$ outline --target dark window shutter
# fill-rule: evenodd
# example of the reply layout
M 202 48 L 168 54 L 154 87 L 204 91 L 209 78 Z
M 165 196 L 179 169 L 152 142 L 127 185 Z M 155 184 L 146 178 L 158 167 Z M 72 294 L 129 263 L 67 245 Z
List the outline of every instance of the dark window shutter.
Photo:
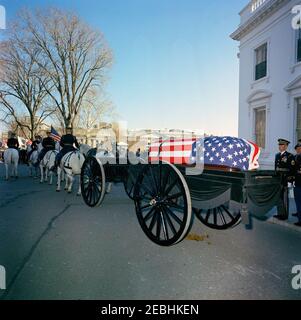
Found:
M 258 80 L 266 76 L 267 74 L 267 61 L 264 61 L 256 65 L 255 76 L 255 80 Z

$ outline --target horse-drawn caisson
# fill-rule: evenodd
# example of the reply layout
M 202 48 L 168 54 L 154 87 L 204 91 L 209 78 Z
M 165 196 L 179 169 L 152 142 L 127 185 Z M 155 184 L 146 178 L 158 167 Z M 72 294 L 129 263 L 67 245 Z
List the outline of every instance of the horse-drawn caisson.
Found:
M 238 224 L 243 216 L 251 215 L 263 219 L 272 207 L 276 205 L 280 198 L 280 180 L 274 171 L 268 171 L 258 170 L 258 159 L 260 151 L 256 145 L 243 139 L 228 137 L 211 137 L 202 139 L 159 141 L 151 146 L 147 158 L 136 163 L 137 159 L 122 158 L 111 153 L 101 151 L 86 158 L 81 171 L 81 187 L 83 199 L 88 206 L 93 207 L 101 205 L 104 199 L 106 191 L 106 183 L 117 182 L 122 182 L 129 197 L 134 201 L 137 218 L 141 227 L 148 238 L 158 245 L 169 246 L 179 243 L 185 238 L 190 230 L 195 216 L 208 227 L 216 229 L 225 230 Z M 204 164 L 204 170 L 198 173 L 193 170 L 196 164 Z

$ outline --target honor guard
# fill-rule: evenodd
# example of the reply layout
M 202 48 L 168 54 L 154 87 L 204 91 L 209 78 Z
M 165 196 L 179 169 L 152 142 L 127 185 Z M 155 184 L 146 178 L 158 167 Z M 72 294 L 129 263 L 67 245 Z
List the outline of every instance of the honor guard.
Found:
M 7 144 L 8 148 L 12 148 L 18 150 L 19 146 L 19 143 L 17 137 L 16 139 L 16 134 L 12 133 L 10 138 L 7 140 Z
M 54 168 L 51 170 L 53 170 L 60 165 L 61 160 L 67 153 L 77 150 L 75 149 L 80 147 L 76 138 L 72 133 L 72 128 L 68 127 L 66 130 L 66 134 L 62 136 L 60 143 L 60 145 L 62 148 L 62 150 L 57 154 L 56 159 L 56 164 Z
M 33 152 L 34 151 L 38 151 L 38 147 L 40 142 L 40 136 L 35 136 L 35 140 L 32 142 L 30 150 L 28 153 L 27 157 L 28 157 L 29 160 L 31 156 L 31 155 Z
M 295 147 L 296 152 L 295 161 L 295 181 L 294 196 L 297 210 L 297 214 L 292 215 L 298 218 L 298 222 L 294 225 L 301 227 L 301 141 L 299 141 L 297 145 Z
M 43 139 L 42 144 L 43 149 L 41 151 L 39 155 L 39 161 L 42 161 L 44 157 L 48 151 L 55 150 L 55 142 L 53 138 L 51 137 L 51 133 L 49 130 L 47 133 L 47 137 Z
M 275 161 L 275 170 L 277 174 L 281 176 L 281 203 L 277 206 L 278 212 L 274 217 L 283 220 L 288 220 L 289 208 L 288 187 L 288 183 L 294 181 L 294 175 L 295 159 L 294 155 L 288 152 L 287 149 L 290 142 L 285 139 L 278 139 L 279 150 L 280 152 L 276 154 Z

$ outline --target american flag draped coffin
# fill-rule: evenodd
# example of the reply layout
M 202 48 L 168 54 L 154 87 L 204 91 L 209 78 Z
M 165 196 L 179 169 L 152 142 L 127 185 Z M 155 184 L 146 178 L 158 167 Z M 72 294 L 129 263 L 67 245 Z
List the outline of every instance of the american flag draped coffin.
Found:
M 182 165 L 194 165 L 198 160 L 198 163 L 203 163 L 205 167 L 209 166 L 213 167 L 228 168 L 244 171 L 258 169 L 259 167 L 258 159 L 260 154 L 260 148 L 255 144 L 247 140 L 228 136 L 224 137 L 219 137 L 215 136 L 201 139 L 182 139 L 163 141 L 158 141 L 152 144 L 151 145 L 149 151 L 149 161 L 153 163 L 159 160 L 166 161 L 173 164 Z
M 255 144 L 247 140 L 233 137 L 220 137 L 214 136 L 201 139 L 192 139 L 161 141 L 151 144 L 149 152 L 149 161 L 153 163 L 160 160 L 175 164 L 180 170 L 184 176 L 189 188 L 194 208 L 200 209 L 205 211 L 225 205 L 234 212 L 241 212 L 243 208 L 253 215 L 260 219 L 264 219 L 271 208 L 279 202 L 280 196 L 280 181 L 273 170 L 259 170 L 259 164 L 260 148 Z M 198 161 L 204 164 L 204 172 L 200 175 L 187 175 L 185 167 L 194 165 Z

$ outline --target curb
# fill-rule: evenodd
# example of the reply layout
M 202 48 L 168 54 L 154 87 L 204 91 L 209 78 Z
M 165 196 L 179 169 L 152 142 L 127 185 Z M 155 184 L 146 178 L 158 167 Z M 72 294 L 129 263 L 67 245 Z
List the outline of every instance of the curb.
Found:
M 300 232 L 301 232 L 301 227 L 299 227 L 295 226 L 292 222 L 282 221 L 277 219 L 273 217 L 270 218 L 266 221 L 272 224 L 275 224 L 280 225 L 295 231 Z

